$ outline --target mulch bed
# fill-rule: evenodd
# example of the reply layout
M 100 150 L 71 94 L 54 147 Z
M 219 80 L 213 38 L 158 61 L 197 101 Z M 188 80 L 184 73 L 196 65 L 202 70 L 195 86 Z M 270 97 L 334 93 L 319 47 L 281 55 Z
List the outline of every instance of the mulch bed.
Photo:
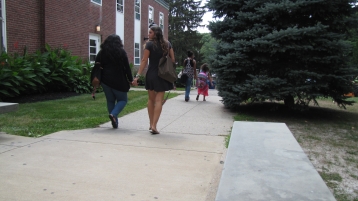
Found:
M 30 103 L 44 101 L 60 99 L 66 98 L 79 95 L 82 95 L 75 92 L 53 92 L 49 93 L 39 94 L 34 94 L 24 95 L 17 97 L 12 97 L 1 100 L 3 101 L 1 102 L 23 103 Z

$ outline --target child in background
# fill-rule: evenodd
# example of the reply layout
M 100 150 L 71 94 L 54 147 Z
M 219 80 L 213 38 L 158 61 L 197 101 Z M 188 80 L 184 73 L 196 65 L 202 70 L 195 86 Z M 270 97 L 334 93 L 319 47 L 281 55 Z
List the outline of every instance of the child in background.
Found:
M 198 100 L 200 95 L 203 95 L 203 101 L 206 101 L 205 97 L 209 95 L 208 94 L 209 85 L 207 84 L 207 80 L 209 80 L 211 85 L 213 85 L 212 83 L 212 79 L 210 75 L 208 66 L 205 62 L 201 67 L 201 71 L 198 75 L 197 86 L 198 90 L 198 94 L 196 98 L 197 102 Z

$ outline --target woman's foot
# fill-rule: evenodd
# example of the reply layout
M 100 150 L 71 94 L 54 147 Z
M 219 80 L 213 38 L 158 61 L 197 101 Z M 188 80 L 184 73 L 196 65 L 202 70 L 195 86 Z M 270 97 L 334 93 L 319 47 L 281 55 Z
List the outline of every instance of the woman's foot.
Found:
M 160 134 L 159 131 L 155 130 L 157 129 L 152 129 L 151 131 L 152 135 Z
M 109 114 L 109 117 L 111 121 L 113 129 L 114 128 L 118 128 L 118 118 L 113 116 L 112 114 Z
M 197 95 L 196 99 L 198 102 L 199 96 L 199 95 Z
M 149 132 L 152 132 L 152 128 L 150 126 L 149 128 Z

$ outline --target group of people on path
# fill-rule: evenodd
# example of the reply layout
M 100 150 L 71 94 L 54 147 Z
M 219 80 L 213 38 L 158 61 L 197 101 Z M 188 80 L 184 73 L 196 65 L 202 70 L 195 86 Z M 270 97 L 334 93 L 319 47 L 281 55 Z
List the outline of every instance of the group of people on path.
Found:
M 170 42 L 163 37 L 163 32 L 159 26 L 153 25 L 149 27 L 148 36 L 148 40 L 145 45 L 144 50 L 139 69 L 135 77 L 133 77 L 126 52 L 125 52 L 121 38 L 114 34 L 107 37 L 105 41 L 100 45 L 101 49 L 96 56 L 95 63 L 99 62 L 102 68 L 101 72 L 101 84 L 106 98 L 108 114 L 113 128 L 118 128 L 118 116 L 128 102 L 127 94 L 131 86 L 137 86 L 139 77 L 143 72 L 149 61 L 149 63 L 145 78 L 145 88 L 148 92 L 148 98 L 147 107 L 149 119 L 149 132 L 153 134 L 159 134 L 157 124 L 161 114 L 165 91 L 173 90 L 174 85 L 158 76 L 158 69 L 159 61 L 163 55 L 168 55 L 174 64 L 175 62 L 175 57 L 173 49 Z M 204 64 L 201 68 L 202 71 L 197 76 L 196 67 L 196 62 L 194 58 L 194 54 L 188 50 L 188 58 L 184 60 L 185 67 L 182 72 L 188 74 L 185 90 L 185 101 L 189 101 L 190 90 L 193 78 L 197 79 L 200 74 L 204 74 L 212 82 L 207 64 Z M 204 96 L 203 101 L 208 94 L 208 85 L 202 87 L 198 86 L 198 94 L 196 100 L 202 95 Z
M 213 85 L 212 80 L 212 78 L 209 72 L 209 69 L 208 64 L 204 63 L 200 68 L 200 72 L 201 73 L 197 74 L 196 66 L 196 62 L 194 53 L 192 51 L 188 51 L 187 54 L 188 57 L 184 60 L 184 68 L 183 68 L 181 76 L 185 75 L 187 78 L 185 82 L 184 80 L 185 90 L 185 100 L 187 103 L 190 99 L 190 93 L 192 85 L 194 78 L 196 81 L 196 86 L 198 90 L 198 93 L 196 99 L 198 101 L 200 95 L 203 95 L 203 101 L 206 101 L 205 97 L 208 96 L 208 91 L 209 87 L 208 83 L 210 82 L 211 85 Z

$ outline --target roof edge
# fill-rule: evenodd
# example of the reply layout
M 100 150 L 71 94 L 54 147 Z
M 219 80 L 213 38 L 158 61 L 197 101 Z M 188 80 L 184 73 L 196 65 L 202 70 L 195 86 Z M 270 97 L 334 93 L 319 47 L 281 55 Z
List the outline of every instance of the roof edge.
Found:
M 169 10 L 169 4 L 163 0 L 155 0 L 157 3 L 161 5 L 168 10 Z

